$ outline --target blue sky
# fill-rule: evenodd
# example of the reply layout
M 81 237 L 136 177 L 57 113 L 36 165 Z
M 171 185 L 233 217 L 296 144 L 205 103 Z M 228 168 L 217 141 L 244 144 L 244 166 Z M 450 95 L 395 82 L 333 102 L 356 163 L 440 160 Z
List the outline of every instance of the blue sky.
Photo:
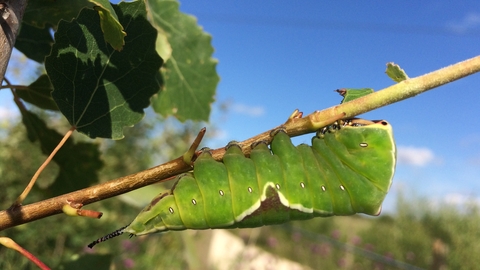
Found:
M 480 54 L 480 1 L 462 1 L 462 5 L 447 1 L 405 1 L 401 2 L 371 1 L 366 5 L 359 1 L 224 1 L 185 1 L 181 3 L 181 11 L 196 16 L 200 25 L 213 36 L 214 55 L 219 61 L 217 70 L 221 78 L 217 91 L 216 101 L 230 105 L 227 115 L 222 115 L 215 104 L 211 122 L 221 131 L 219 136 L 210 143 L 209 147 L 221 147 L 231 140 L 243 140 L 283 123 L 293 110 L 298 108 L 306 114 L 338 104 L 341 99 L 333 90 L 340 88 L 372 88 L 379 90 L 394 84 L 384 73 L 386 62 L 397 62 L 412 78 Z M 480 97 L 480 74 L 476 74 L 399 103 L 370 112 L 360 116 L 369 119 L 386 119 L 393 125 L 398 151 L 398 165 L 391 192 L 384 205 L 384 211 L 392 211 L 399 190 L 406 195 L 425 196 L 436 202 L 461 202 L 468 198 L 475 198 L 480 204 L 480 128 L 476 121 Z M 0 118 L 6 117 L 13 111 L 8 91 L 0 91 Z M 13 63 L 9 72 L 22 67 L 23 63 Z M 296 143 L 311 141 L 309 136 L 296 139 Z
M 405 1 L 400 4 L 386 1 L 370 1 L 368 5 L 358 1 L 250 1 L 185 1 L 181 3 L 181 10 L 197 17 L 200 25 L 213 36 L 214 55 L 219 61 L 217 70 L 221 77 L 216 98 L 217 102 L 229 102 L 230 108 L 227 117 L 214 113 L 212 120 L 224 133 L 212 146 L 220 146 L 231 140 L 242 140 L 283 123 L 292 111 L 297 108 L 306 114 L 338 104 L 341 99 L 332 91 L 339 88 L 372 88 L 379 90 L 394 84 L 384 73 L 386 62 L 397 62 L 412 78 L 480 54 L 480 1 L 462 1 L 461 5 L 448 1 Z M 383 206 L 386 211 L 393 209 L 397 193 L 400 189 L 405 195 L 425 196 L 436 202 L 458 203 L 472 197 L 480 203 L 480 128 L 476 121 L 480 98 L 480 74 L 476 74 L 405 101 L 364 114 L 363 118 L 388 120 L 393 126 L 398 149 L 398 165 L 391 193 Z M 309 137 L 299 138 L 296 142 L 309 142 Z

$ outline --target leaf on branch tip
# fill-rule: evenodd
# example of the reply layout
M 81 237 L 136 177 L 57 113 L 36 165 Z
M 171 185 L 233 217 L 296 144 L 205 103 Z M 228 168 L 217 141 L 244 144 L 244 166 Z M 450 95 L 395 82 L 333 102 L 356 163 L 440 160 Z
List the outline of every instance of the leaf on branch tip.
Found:
M 374 92 L 374 90 L 370 88 L 363 88 L 359 89 L 347 88 L 344 88 L 335 90 L 337 92 L 342 96 L 344 97 L 342 101 L 341 100 L 341 104 L 361 97 L 372 93 Z
M 94 8 L 98 13 L 100 17 L 100 24 L 106 40 L 116 51 L 121 51 L 125 43 L 124 38 L 126 35 L 125 31 L 123 31 L 123 27 L 118 20 L 118 18 L 113 8 L 108 0 L 98 0 L 94 1 L 90 0 L 96 4 Z
M 409 79 L 408 75 L 405 72 L 399 65 L 392 62 L 388 62 L 387 65 L 386 73 L 390 78 L 396 82 L 401 82 L 401 81 Z

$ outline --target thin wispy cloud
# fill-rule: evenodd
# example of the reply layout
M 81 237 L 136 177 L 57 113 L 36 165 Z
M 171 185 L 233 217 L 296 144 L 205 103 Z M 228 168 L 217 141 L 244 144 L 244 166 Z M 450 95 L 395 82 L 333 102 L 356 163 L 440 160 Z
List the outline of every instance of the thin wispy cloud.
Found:
M 398 164 L 415 166 L 420 167 L 425 166 L 434 161 L 435 157 L 434 153 L 430 149 L 422 147 L 402 146 L 398 146 L 397 151 L 397 158 Z
M 467 14 L 464 18 L 458 21 L 452 22 L 447 23 L 447 29 L 457 34 L 464 34 L 468 32 L 476 29 L 480 29 L 480 13 L 478 12 L 474 12 L 476 13 L 471 13 Z
M 475 205 L 480 206 L 480 198 L 470 195 L 463 194 L 457 193 L 450 193 L 452 194 L 447 194 L 444 198 L 444 202 L 448 204 L 457 205 Z
M 265 110 L 264 107 L 260 106 L 251 106 L 243 104 L 237 103 L 231 106 L 232 111 L 236 112 L 237 113 L 247 115 L 253 117 L 257 117 L 261 116 L 265 114 Z

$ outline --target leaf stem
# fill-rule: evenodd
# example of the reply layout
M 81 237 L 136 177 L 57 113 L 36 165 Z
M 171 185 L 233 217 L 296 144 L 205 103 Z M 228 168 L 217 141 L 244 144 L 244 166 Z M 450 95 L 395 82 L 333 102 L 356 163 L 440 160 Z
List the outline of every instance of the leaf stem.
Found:
M 21 194 L 15 201 L 10 208 L 14 208 L 20 206 L 33 187 L 40 174 L 50 162 L 53 158 L 57 152 L 58 152 L 68 139 L 75 130 L 75 127 L 71 127 L 56 147 L 43 163 L 38 169 L 32 178 L 29 183 Z
M 196 151 L 202 140 L 206 132 L 206 128 L 204 126 L 199 132 L 193 143 L 191 145 L 188 150 L 183 156 L 184 161 L 185 163 L 193 165 L 193 162 L 196 157 L 195 156 Z
M 0 237 L 0 244 L 1 244 L 8 248 L 13 249 L 17 251 L 34 263 L 40 268 L 43 270 L 49 270 L 50 268 L 32 254 L 25 249 L 19 245 L 14 241 L 11 239 L 7 237 Z

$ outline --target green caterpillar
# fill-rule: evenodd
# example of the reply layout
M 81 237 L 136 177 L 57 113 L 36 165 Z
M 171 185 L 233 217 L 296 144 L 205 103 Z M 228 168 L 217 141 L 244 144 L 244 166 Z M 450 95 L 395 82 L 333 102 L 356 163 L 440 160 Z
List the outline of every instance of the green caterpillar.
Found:
M 295 147 L 286 133 L 277 130 L 270 145 L 271 149 L 264 143 L 259 143 L 254 146 L 249 157 L 245 157 L 238 145 L 233 143 L 229 144 L 222 162 L 215 161 L 207 150 L 202 152 L 195 162 L 193 172 L 179 175 L 172 189 L 155 197 L 148 206 L 144 208 L 131 224 L 91 243 L 89 247 L 125 232 L 135 235 L 141 235 L 172 230 L 223 228 L 243 228 L 284 223 L 291 220 L 300 220 L 337 215 L 351 215 L 357 213 L 376 215 L 380 213 L 382 203 L 391 185 L 396 163 L 396 149 L 390 124 L 386 121 L 373 121 L 358 119 L 352 119 L 337 123 L 321 130 L 312 139 L 312 146 L 304 144 Z

